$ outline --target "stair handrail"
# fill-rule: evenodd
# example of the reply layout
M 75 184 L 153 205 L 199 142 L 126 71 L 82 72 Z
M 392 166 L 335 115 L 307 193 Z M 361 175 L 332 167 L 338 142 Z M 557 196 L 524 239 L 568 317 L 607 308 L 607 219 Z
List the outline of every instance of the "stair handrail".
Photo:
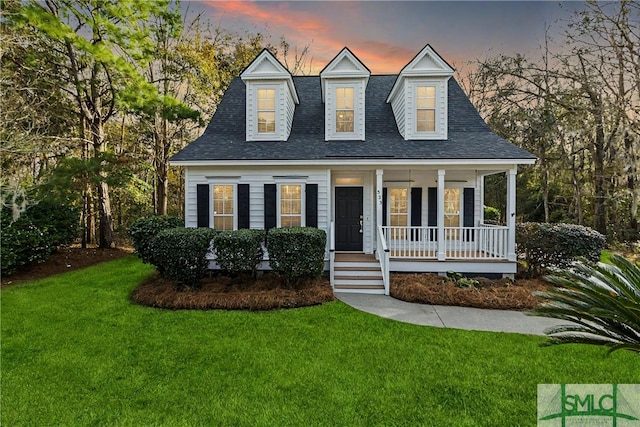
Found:
M 389 295 L 390 291 L 389 286 L 389 270 L 390 252 L 383 231 L 382 226 L 377 226 L 377 252 L 378 258 L 382 272 L 385 295 Z

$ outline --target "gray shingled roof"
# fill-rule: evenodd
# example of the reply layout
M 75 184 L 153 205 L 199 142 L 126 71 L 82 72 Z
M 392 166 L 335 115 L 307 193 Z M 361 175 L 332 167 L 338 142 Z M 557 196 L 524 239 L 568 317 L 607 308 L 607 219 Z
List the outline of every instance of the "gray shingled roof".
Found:
M 378 159 L 382 158 L 405 159 L 535 159 L 532 154 L 514 145 L 493 133 L 482 119 L 455 80 L 451 78 L 448 84 L 448 140 L 419 140 L 405 141 L 397 129 L 391 106 L 385 102 L 397 76 L 393 75 L 370 76 L 366 91 L 365 130 L 365 141 L 324 141 L 324 106 L 322 102 L 319 76 L 292 77 L 301 102 L 296 107 L 291 134 L 287 141 L 246 141 L 245 122 L 246 107 L 245 85 L 239 77 L 233 80 L 216 112 L 203 135 L 172 157 L 171 161 L 228 160 L 334 160 L 340 158 Z

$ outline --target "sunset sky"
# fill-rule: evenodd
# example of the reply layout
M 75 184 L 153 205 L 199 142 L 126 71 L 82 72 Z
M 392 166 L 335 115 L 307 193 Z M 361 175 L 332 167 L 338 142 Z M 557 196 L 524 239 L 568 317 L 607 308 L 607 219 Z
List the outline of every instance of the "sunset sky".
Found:
M 560 31 L 562 24 L 556 20 L 568 18 L 572 11 L 584 7 L 582 2 L 535 1 L 531 2 L 440 2 L 422 1 L 402 2 L 380 1 L 297 1 L 283 2 L 261 1 L 224 1 L 209 0 L 184 2 L 183 8 L 188 6 L 191 12 L 202 11 L 214 24 L 231 31 L 269 34 L 271 43 L 277 43 L 282 34 L 294 48 L 309 45 L 313 75 L 322 69 L 344 46 L 348 46 L 363 63 L 375 74 L 397 73 L 428 43 L 455 68 L 461 68 L 464 62 L 490 55 L 532 52 L 543 41 L 545 26 L 551 26 L 551 34 Z

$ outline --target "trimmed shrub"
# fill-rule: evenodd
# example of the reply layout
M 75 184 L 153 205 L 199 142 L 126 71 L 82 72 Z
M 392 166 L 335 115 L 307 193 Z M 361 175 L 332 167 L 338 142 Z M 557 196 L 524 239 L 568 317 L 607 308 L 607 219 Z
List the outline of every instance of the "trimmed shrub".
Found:
M 537 276 L 545 273 L 548 269 L 557 268 L 567 268 L 580 257 L 592 262 L 598 262 L 602 250 L 606 242 L 606 238 L 601 234 L 591 228 L 578 225 L 562 223 L 555 224 L 549 223 L 528 223 L 516 224 L 516 245 L 518 256 L 527 263 L 527 275 L 532 276 Z
M 501 217 L 501 213 L 499 209 L 490 206 L 486 206 L 484 209 L 484 220 L 488 222 L 492 222 L 495 223 L 499 222 Z
M 158 233 L 163 230 L 182 227 L 184 223 L 180 218 L 172 216 L 162 216 L 154 215 L 148 217 L 138 218 L 130 227 L 129 231 L 135 251 L 143 262 L 155 265 L 152 258 L 153 250 L 152 241 Z
M 268 231 L 267 249 L 269 254 L 269 261 L 271 268 L 283 278 L 289 285 L 303 277 L 319 277 L 324 269 L 324 263 L 326 243 L 326 233 L 322 230 L 311 227 L 294 227 L 290 228 L 274 228 Z
M 78 212 L 73 208 L 49 201 L 42 201 L 37 204 L 28 207 L 17 220 L 13 221 L 11 209 L 3 208 L 1 214 L 1 224 L 2 230 L 0 242 L 1 274 L 10 275 L 25 265 L 42 262 L 61 245 L 68 245 L 77 237 L 78 225 Z
M 262 246 L 265 236 L 265 230 L 240 229 L 235 231 L 226 231 L 218 233 L 214 238 L 214 246 L 216 254 L 216 260 L 221 269 L 235 275 L 245 272 L 251 272 L 255 280 L 257 273 L 257 269 L 264 256 Z
M 152 263 L 164 277 L 178 282 L 178 287 L 199 287 L 199 279 L 206 273 L 208 265 L 207 255 L 210 251 L 216 231 L 209 228 L 175 228 L 160 231 L 152 241 Z

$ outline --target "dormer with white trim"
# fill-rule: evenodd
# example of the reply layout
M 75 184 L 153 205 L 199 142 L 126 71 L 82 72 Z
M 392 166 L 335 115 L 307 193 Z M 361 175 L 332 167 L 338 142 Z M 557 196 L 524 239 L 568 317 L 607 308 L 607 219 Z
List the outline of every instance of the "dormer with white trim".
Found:
M 365 93 L 370 74 L 370 70 L 346 47 L 320 72 L 322 96 L 325 108 L 325 140 L 365 140 Z
M 391 90 L 386 102 L 391 104 L 398 128 L 405 140 L 447 140 L 448 95 L 447 90 L 449 78 L 453 75 L 454 69 L 432 49 L 430 45 L 426 45 L 401 71 Z
M 290 134 L 296 105 L 299 101 L 296 89 L 294 85 L 291 73 L 265 48 L 246 68 L 241 74 L 241 78 L 246 86 L 246 141 L 286 141 Z

